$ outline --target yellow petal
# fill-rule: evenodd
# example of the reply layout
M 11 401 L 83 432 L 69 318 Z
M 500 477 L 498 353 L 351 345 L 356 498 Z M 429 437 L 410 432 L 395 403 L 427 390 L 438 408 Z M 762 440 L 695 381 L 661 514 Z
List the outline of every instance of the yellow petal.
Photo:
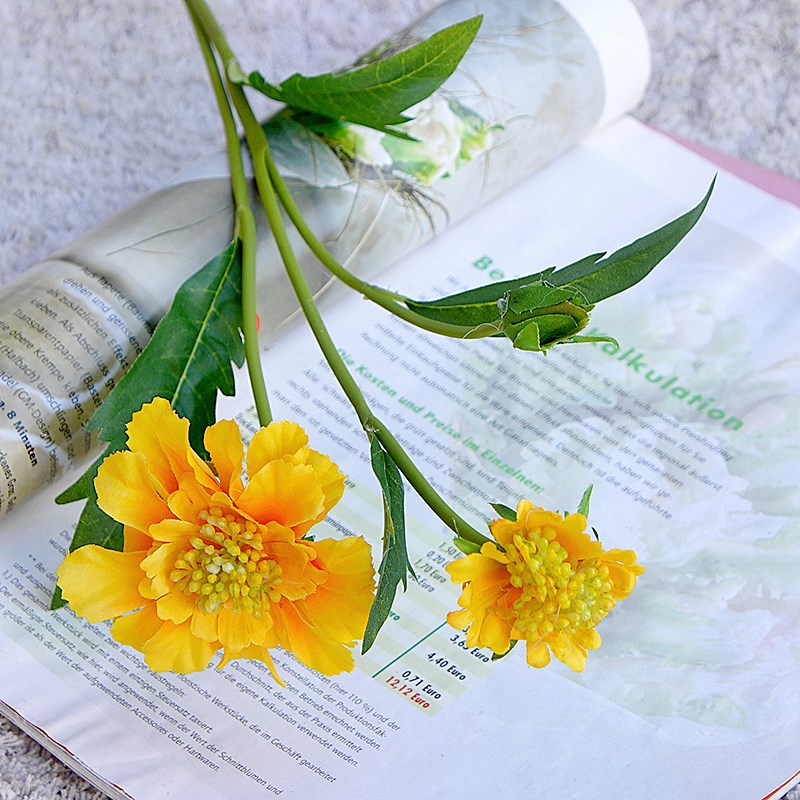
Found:
M 155 603 L 149 603 L 141 609 L 133 613 L 117 619 L 111 627 L 111 634 L 114 639 L 124 645 L 130 646 L 141 652 L 149 639 L 158 632 L 164 623 L 157 615 Z
M 287 686 L 278 673 L 267 648 L 253 645 L 238 652 L 233 652 L 223 651 L 223 657 L 218 666 L 220 670 L 232 660 L 242 658 L 261 661 L 267 665 L 274 679 L 281 687 Z
M 209 613 L 202 609 L 195 607 L 192 617 L 191 626 L 191 631 L 193 635 L 206 641 L 213 642 L 218 640 L 218 615 L 215 613 Z
M 234 420 L 222 420 L 207 428 L 204 437 L 204 443 L 219 478 L 222 490 L 236 498 L 241 493 L 243 486 L 241 475 L 244 461 L 244 449 L 239 428 Z
M 169 495 L 168 504 L 173 516 L 188 521 L 197 522 L 200 512 L 208 510 L 211 504 L 210 498 L 218 489 L 217 485 L 212 489 L 199 483 L 194 474 L 186 473 L 179 480 L 179 489 Z
M 272 626 L 272 617 L 267 613 L 258 618 L 246 612 L 236 613 L 229 609 L 223 608 L 217 613 L 217 628 L 219 641 L 226 651 L 239 652 L 252 645 L 262 645 L 269 640 L 268 634 Z
M 94 482 L 98 497 L 98 506 L 115 520 L 145 532 L 149 530 L 150 525 L 172 516 L 166 501 L 167 495 L 166 490 L 153 476 L 143 455 L 126 451 L 121 451 L 108 456 L 101 464 Z
M 166 399 L 157 397 L 133 416 L 127 427 L 128 446 L 131 451 L 140 453 L 145 456 L 152 472 L 169 493 L 176 490 L 181 476 L 189 472 L 201 483 L 211 489 L 217 486 L 217 481 L 210 469 L 190 447 L 188 438 L 189 422 L 175 413 Z
M 270 462 L 292 456 L 308 443 L 308 438 L 301 426 L 296 423 L 288 421 L 276 421 L 261 429 L 254 435 L 249 446 L 247 456 L 247 473 L 250 477 L 259 471 Z
M 297 659 L 311 668 L 325 675 L 332 675 L 354 669 L 354 660 L 352 654 L 345 644 L 327 637 L 310 623 L 303 609 L 303 601 L 292 603 L 288 601 L 281 601 L 279 609 L 274 615 L 276 633 L 282 647 L 295 655 Z
M 257 521 L 265 524 L 274 521 L 290 528 L 315 518 L 324 510 L 324 495 L 318 484 L 316 474 L 310 466 L 295 466 L 283 461 L 274 461 L 269 463 L 251 477 L 249 484 L 238 500 L 239 507 Z
M 587 656 L 586 649 L 579 644 L 571 635 L 560 632 L 548 638 L 548 643 L 554 656 L 576 672 L 582 672 L 585 666 Z
M 190 549 L 189 538 L 197 535 L 199 526 L 195 523 L 189 522 L 179 519 L 166 519 L 150 527 L 150 534 L 155 544 L 169 542 L 183 542 L 186 549 Z
M 187 621 L 177 625 L 164 621 L 158 631 L 146 641 L 142 649 L 147 664 L 150 669 L 157 672 L 172 671 L 180 673 L 186 673 L 203 670 L 207 667 L 218 647 L 217 643 L 208 642 L 194 636 L 191 631 L 191 622 Z
M 189 597 L 181 593 L 175 592 L 171 592 L 160 597 L 157 601 L 156 605 L 158 616 L 163 620 L 168 620 L 175 623 L 181 623 L 188 619 L 193 613 L 195 609 L 195 604 Z
M 317 553 L 315 564 L 327 573 L 327 580 L 314 592 L 304 599 L 304 607 L 311 623 L 330 637 L 343 641 L 354 641 L 363 637 L 370 608 L 374 598 L 374 571 L 369 544 L 362 537 L 348 537 L 342 540 L 326 539 L 314 542 L 313 546 Z
M 152 582 L 152 593 L 159 597 L 170 592 L 173 588 L 173 584 L 169 577 L 174 567 L 176 559 L 185 552 L 186 548 L 183 541 L 164 543 L 149 553 L 141 563 L 141 568 Z
M 536 668 L 542 668 L 546 666 L 551 662 L 550 653 L 546 644 L 541 640 L 537 642 L 528 641 L 526 645 L 526 660 L 529 665 Z
M 131 611 L 143 605 L 144 601 L 137 588 L 142 576 L 140 566 L 142 559 L 147 555 L 146 551 L 120 552 L 110 550 L 94 545 L 88 545 L 68 554 L 57 571 L 58 581 L 63 596 L 69 603 L 75 613 L 93 623 L 113 618 Z
M 302 458 L 301 463 L 311 466 L 316 475 L 318 484 L 324 496 L 322 511 L 312 520 L 294 527 L 299 536 L 305 535 L 312 526 L 323 519 L 342 497 L 344 492 L 344 476 L 333 461 L 329 457 L 308 448 L 304 448 L 295 456 L 295 464 L 298 458 Z
M 277 588 L 279 592 L 290 600 L 298 600 L 315 591 L 317 587 L 327 576 L 317 567 L 310 563 L 316 552 L 308 543 L 295 541 L 293 532 L 289 529 L 272 523 L 268 527 L 268 534 L 263 541 L 265 556 L 278 564 L 281 569 L 281 578 Z M 276 536 L 282 532 L 291 537 L 290 541 L 280 541 Z
M 579 628 L 572 633 L 572 635 L 577 644 L 588 650 L 593 650 L 599 648 L 601 644 L 601 637 L 594 628 Z

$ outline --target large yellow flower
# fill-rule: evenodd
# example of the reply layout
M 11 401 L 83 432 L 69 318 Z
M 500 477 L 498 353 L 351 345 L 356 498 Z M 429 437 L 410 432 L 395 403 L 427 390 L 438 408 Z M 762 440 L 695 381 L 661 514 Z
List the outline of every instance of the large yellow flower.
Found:
M 125 549 L 120 553 L 89 544 L 68 555 L 58 571 L 59 584 L 74 612 L 92 622 L 115 618 L 111 631 L 114 638 L 141 651 L 149 667 L 156 671 L 189 672 L 204 669 L 218 650 L 223 649 L 222 664 L 236 657 L 258 658 L 274 669 L 268 649 L 280 645 L 310 667 L 327 675 L 353 669 L 352 646 L 362 637 L 373 597 L 374 575 L 369 545 L 360 537 L 313 541 L 303 538 L 311 526 L 322 519 L 343 494 L 344 478 L 329 458 L 309 448 L 303 428 L 292 422 L 275 422 L 255 433 L 247 453 L 247 486 L 242 479 L 244 451 L 237 424 L 227 419 L 208 428 L 203 439 L 212 463 L 206 464 L 188 445 L 188 421 L 177 417 L 165 399 L 157 398 L 134 415 L 127 429 L 129 450 L 110 455 L 101 465 L 95 483 L 100 508 L 125 525 Z
M 628 597 L 644 568 L 636 563 L 636 554 L 630 550 L 603 550 L 602 545 L 585 533 L 586 519 L 582 514 L 562 515 L 533 506 L 528 500 L 518 504 L 516 521 L 501 519 L 492 522 L 491 530 L 496 541 L 483 544 L 480 551 L 454 561 L 446 568 L 453 580 L 465 585 L 458 601 L 463 610 L 448 613 L 448 622 L 459 630 L 469 627 L 466 644 L 470 647 L 488 647 L 499 655 L 506 653 L 515 641 L 526 640 L 527 662 L 533 667 L 544 667 L 550 662 L 550 653 L 576 671 L 583 671 L 588 650 L 600 647 L 600 637 L 594 628 L 619 600 Z

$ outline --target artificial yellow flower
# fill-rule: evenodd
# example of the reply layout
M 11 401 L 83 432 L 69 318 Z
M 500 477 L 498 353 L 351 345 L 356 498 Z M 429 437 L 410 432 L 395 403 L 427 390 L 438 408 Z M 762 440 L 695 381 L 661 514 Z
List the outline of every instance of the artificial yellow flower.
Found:
M 584 670 L 588 650 L 599 648 L 601 641 L 595 627 L 619 601 L 629 595 L 644 567 L 636 563 L 636 554 L 630 550 L 603 550 L 602 545 L 585 533 L 586 519 L 582 514 L 562 515 L 536 507 L 528 500 L 518 503 L 516 521 L 497 519 L 490 525 L 495 541 L 484 543 L 479 551 L 451 563 L 446 569 L 453 580 L 465 586 L 458 602 L 463 610 L 448 613 L 448 623 L 459 629 L 469 628 L 466 642 L 469 647 L 487 647 L 499 655 L 505 654 L 515 641 L 525 640 L 527 649 L 527 663 L 536 668 L 549 664 L 551 654 L 577 672 Z
M 373 597 L 374 573 L 369 545 L 360 537 L 312 541 L 302 537 L 343 496 L 344 478 L 331 459 L 311 449 L 302 427 L 292 422 L 275 422 L 255 433 L 247 453 L 247 486 L 242 479 L 244 449 L 236 423 L 225 419 L 208 428 L 203 439 L 212 461 L 205 463 L 188 445 L 189 421 L 178 417 L 165 399 L 157 398 L 134 415 L 127 428 L 129 450 L 110 455 L 100 467 L 95 483 L 100 508 L 124 525 L 125 543 L 122 553 L 89 544 L 69 554 L 58 571 L 59 586 L 74 612 L 92 622 L 115 618 L 111 631 L 113 638 L 142 652 L 150 669 L 188 673 L 205 668 L 220 649 L 224 650 L 220 666 L 237 657 L 261 659 L 275 672 L 268 649 L 280 645 L 314 670 L 330 675 L 353 668 L 351 649 L 363 635 Z

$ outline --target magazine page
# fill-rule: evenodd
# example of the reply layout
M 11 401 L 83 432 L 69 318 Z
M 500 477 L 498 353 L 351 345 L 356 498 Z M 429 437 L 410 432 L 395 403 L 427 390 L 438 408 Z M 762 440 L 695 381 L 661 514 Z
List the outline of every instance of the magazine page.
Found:
M 351 674 L 322 678 L 281 652 L 274 660 L 287 686 L 278 686 L 262 664 L 241 661 L 191 676 L 149 673 L 137 654 L 112 642 L 104 625 L 89 626 L 66 610 L 47 612 L 52 575 L 69 539 L 74 512 L 51 506 L 49 490 L 5 519 L 0 537 L 0 683 L 6 704 L 111 784 L 138 800 L 190 793 L 197 798 L 231 798 L 254 793 L 294 796 L 362 796 L 377 783 L 387 798 L 452 794 L 469 798 L 534 789 L 541 796 L 638 798 L 643 784 L 654 797 L 706 798 L 709 794 L 749 800 L 767 795 L 796 774 L 800 711 L 797 618 L 797 391 L 800 212 L 722 173 L 707 213 L 681 247 L 636 289 L 597 308 L 591 324 L 619 341 L 558 348 L 545 357 L 513 352 L 503 341 L 457 342 L 431 337 L 371 311 L 359 298 L 334 298 L 327 309 L 333 333 L 373 406 L 433 477 L 436 486 L 477 526 L 488 517 L 488 503 L 529 498 L 547 507 L 573 511 L 587 483 L 595 483 L 591 521 L 607 547 L 635 548 L 646 569 L 632 597 L 599 626 L 603 643 L 579 675 L 558 664 L 532 671 L 518 652 L 495 662 L 444 621 L 460 594 L 443 569 L 457 554 L 441 525 L 409 494 L 408 511 L 417 581 L 411 583 L 373 647 Z M 701 197 L 715 170 L 659 134 L 626 120 L 599 134 L 384 275 L 383 283 L 412 292 L 448 292 L 574 260 L 605 245 L 620 246 L 674 216 Z M 304 424 L 315 447 L 348 467 L 347 493 L 324 525 L 334 535 L 363 534 L 376 545 L 381 535 L 380 502 L 356 423 L 300 326 L 265 353 L 279 412 Z M 221 408 L 247 431 L 255 426 L 244 392 Z M 587 173 L 597 176 L 577 198 L 568 188 Z

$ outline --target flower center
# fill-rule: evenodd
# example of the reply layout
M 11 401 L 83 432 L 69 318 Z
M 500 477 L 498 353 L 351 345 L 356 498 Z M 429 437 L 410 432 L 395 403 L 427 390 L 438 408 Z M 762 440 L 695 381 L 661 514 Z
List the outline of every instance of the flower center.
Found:
M 529 640 L 536 641 L 560 629 L 568 633 L 580 628 L 592 628 L 616 605 L 611 592 L 612 586 L 606 565 L 593 559 L 581 562 L 576 569 L 571 563 L 564 547 L 555 540 L 555 531 L 547 528 L 537 531 L 531 531 L 524 535 L 517 534 L 506 551 L 510 561 L 507 566 L 512 586 L 522 591 L 513 605 L 514 626 Z
M 188 595 L 195 596 L 197 606 L 208 613 L 215 613 L 223 607 L 231 608 L 236 613 L 247 613 L 258 618 L 271 602 L 281 599 L 276 587 L 281 581 L 281 568 L 277 563 L 264 555 L 261 535 L 255 523 L 230 514 L 223 515 L 221 508 L 213 508 L 199 513 L 198 534 L 190 539 L 191 548 L 184 552 L 176 561 L 170 576 L 179 589 Z

